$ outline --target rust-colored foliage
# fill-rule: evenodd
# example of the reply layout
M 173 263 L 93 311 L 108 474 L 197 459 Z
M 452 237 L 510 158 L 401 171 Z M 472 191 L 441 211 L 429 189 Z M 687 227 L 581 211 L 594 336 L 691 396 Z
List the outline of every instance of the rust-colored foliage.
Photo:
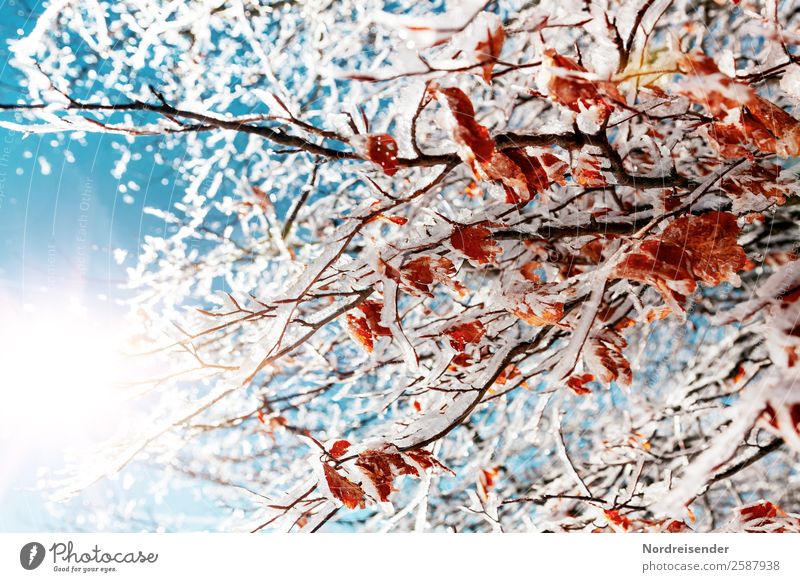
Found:
M 366 148 L 369 159 L 381 166 L 385 174 L 392 176 L 397 172 L 398 158 L 398 147 L 394 138 L 387 134 L 376 134 L 367 136 L 367 143 Z
M 366 318 L 348 313 L 347 318 L 347 328 L 352 337 L 368 351 L 371 352 L 374 348 L 374 339 L 367 323 Z
M 484 63 L 482 67 L 482 76 L 487 83 L 491 83 L 492 79 L 492 72 L 495 64 L 501 52 L 506 37 L 504 29 L 501 25 L 492 30 L 487 30 L 487 39 L 482 41 L 478 42 L 475 48 L 475 53 L 477 54 L 479 63 Z
M 553 69 L 548 85 L 549 96 L 558 103 L 576 112 L 581 111 L 581 105 L 587 108 L 593 105 L 600 107 L 604 118 L 608 116 L 611 110 L 610 100 L 621 100 L 615 85 L 608 81 L 593 81 L 588 78 L 587 70 L 568 57 L 559 54 L 553 49 L 547 49 L 544 54 L 546 63 Z
M 741 200 L 753 195 L 759 195 L 770 201 L 780 204 L 785 204 L 786 182 L 781 179 L 781 169 L 778 165 L 765 162 L 752 163 L 744 170 L 725 177 L 722 182 L 722 188 L 728 197 L 734 200 Z
M 679 91 L 707 110 L 715 119 L 709 129 L 709 136 L 717 143 L 722 156 L 733 158 L 751 155 L 746 145 L 762 153 L 771 153 L 783 157 L 800 155 L 800 123 L 784 110 L 757 94 L 753 87 L 730 78 L 721 72 L 712 58 L 698 51 L 681 56 L 679 67 L 688 76 L 688 81 L 679 87 Z M 728 121 L 730 112 L 739 110 L 739 119 L 735 122 Z
M 578 395 L 586 395 L 591 394 L 591 389 L 585 385 L 595 380 L 593 374 L 582 374 L 569 377 L 566 382 L 567 386 Z
M 493 467 L 493 468 L 481 470 L 478 479 L 477 484 L 478 494 L 484 502 L 488 497 L 490 491 L 495 487 L 497 478 L 500 472 L 500 467 Z
M 777 413 L 772 404 L 767 404 L 763 413 L 763 418 L 773 427 L 780 430 L 783 429 L 791 430 L 800 435 L 800 403 L 788 403 L 784 405 L 788 409 L 787 413 L 788 419 L 791 424 L 787 427 L 782 426 Z
M 401 454 L 397 452 L 389 452 L 371 449 L 359 454 L 356 464 L 374 485 L 382 502 L 388 501 L 389 496 L 393 489 L 393 478 L 398 475 L 411 475 L 418 476 L 418 470 L 404 460 Z
M 536 261 L 532 261 L 525 264 L 520 270 L 520 272 L 524 279 L 536 283 L 540 282 L 541 280 L 540 276 L 535 272 L 542 267 L 540 262 Z
M 453 471 L 444 465 L 435 458 L 430 451 L 423 449 L 408 450 L 404 454 L 424 469 L 436 468 L 441 469 L 453 475 L 456 475 Z
M 685 522 L 677 520 L 670 520 L 665 524 L 663 531 L 667 533 L 685 533 L 691 531 L 691 529 Z
M 509 148 L 502 152 L 521 170 L 528 188 L 531 193 L 537 192 L 540 193 L 544 192 L 549 186 L 549 178 L 546 170 L 541 160 L 535 156 L 529 155 L 524 148 Z
M 536 194 L 544 192 L 549 185 L 547 173 L 539 159 L 526 153 L 524 148 L 512 148 L 495 153 L 490 164 L 485 164 L 482 168 L 488 179 L 498 182 L 503 186 L 506 196 L 505 201 L 511 204 L 524 205 L 534 198 Z
M 381 314 L 383 303 L 375 300 L 366 300 L 359 305 L 358 308 L 364 314 L 369 328 L 373 335 L 378 336 L 391 336 L 391 331 L 380 324 Z
M 564 303 L 556 301 L 549 302 L 541 300 L 532 305 L 524 300 L 510 310 L 529 325 L 540 326 L 552 325 L 560 322 L 564 315 Z
M 710 212 L 698 217 L 684 216 L 673 221 L 665 230 L 661 238 L 662 244 L 673 245 L 684 249 L 689 261 L 690 268 L 694 276 L 707 285 L 714 286 L 726 281 L 735 280 L 735 273 L 745 268 L 747 264 L 747 258 L 742 247 L 738 245 L 737 240 L 740 230 L 734 215 L 726 212 Z
M 769 501 L 761 501 L 750 505 L 742 507 L 738 509 L 743 526 L 744 532 L 759 533 L 767 531 L 774 533 L 782 533 L 788 531 L 795 532 L 800 531 L 800 520 L 788 515 L 781 507 Z
M 525 205 L 538 193 L 544 192 L 553 178 L 561 183 L 568 168 L 559 158 L 548 153 L 544 153 L 539 157 L 529 155 L 524 148 L 507 148 L 498 152 L 496 145 L 487 128 L 476 122 L 474 108 L 470 99 L 464 92 L 456 88 L 442 88 L 434 90 L 452 115 L 455 123 L 452 129 L 453 139 L 459 147 L 459 155 L 471 168 L 476 177 L 502 185 L 506 195 L 505 200 L 509 204 Z
M 366 482 L 362 480 L 359 485 L 343 475 L 331 464 L 323 463 L 327 483 L 333 495 L 351 509 L 365 507 L 368 498 L 386 503 L 394 489 L 394 479 L 407 474 L 413 477 L 420 477 L 420 470 L 439 469 L 452 472 L 443 465 L 427 450 L 419 449 L 402 452 L 393 445 L 386 445 L 382 447 L 364 450 L 359 453 L 354 463 L 355 467 L 350 469 L 350 474 L 360 472 L 374 488 L 374 492 L 368 487 L 364 488 Z M 337 440 L 331 448 L 330 454 L 336 458 L 341 458 L 350 448 L 349 441 Z
M 450 345 L 458 352 L 463 352 L 468 344 L 478 344 L 485 334 L 485 328 L 480 321 L 477 320 L 455 325 L 445 330 L 444 334 L 448 336 Z
M 659 237 L 644 241 L 637 252 L 629 254 L 616 269 L 615 276 L 647 283 L 656 288 L 670 305 L 680 305 L 688 294 L 695 290 L 697 280 L 711 286 L 717 285 L 724 281 L 736 281 L 736 273 L 749 265 L 743 249 L 738 245 L 737 238 L 740 230 L 732 213 L 713 211 L 700 216 L 684 216 L 672 222 Z
M 604 514 L 608 521 L 616 526 L 621 529 L 626 531 L 630 529 L 632 525 L 631 519 L 623 515 L 617 510 L 605 510 Z
M 627 343 L 621 335 L 612 329 L 604 329 L 591 340 L 586 357 L 588 366 L 599 380 L 605 383 L 616 381 L 629 386 L 632 382 L 632 373 L 630 364 L 623 353 L 623 349 L 627 347 Z
M 450 287 L 463 294 L 463 286 L 455 279 L 456 269 L 452 262 L 445 257 L 420 256 L 404 264 L 401 270 L 401 283 L 404 290 L 413 295 L 421 295 L 432 297 L 431 286 L 435 283 L 440 283 Z
M 578 158 L 572 171 L 572 176 L 579 185 L 588 188 L 607 186 L 607 181 L 601 172 L 601 161 L 595 157 L 588 154 L 582 153 Z
M 365 508 L 365 495 L 361 486 L 355 483 L 338 473 L 333 467 L 326 463 L 322 463 L 328 487 L 333 495 L 343 503 L 348 509 Z
M 488 129 L 475 120 L 475 111 L 470 99 L 462 90 L 452 87 L 447 88 L 439 88 L 435 90 L 437 95 L 450 112 L 455 122 L 455 126 L 453 130 L 453 138 L 459 146 L 463 158 L 475 169 L 475 163 L 482 164 L 490 163 L 495 147 L 495 143 L 490 134 Z
M 563 160 L 557 156 L 549 152 L 544 152 L 537 157 L 541 162 L 548 176 L 549 181 L 554 182 L 562 186 L 566 185 L 566 175 L 569 171 L 569 165 Z
M 333 457 L 338 459 L 344 455 L 350 447 L 352 445 L 346 440 L 336 440 L 333 444 L 330 449 L 330 453 Z
M 380 324 L 381 314 L 383 305 L 380 301 L 372 300 L 367 300 L 358 305 L 358 308 L 364 315 L 347 314 L 347 325 L 350 333 L 366 350 L 371 352 L 374 347 L 374 341 L 376 337 L 383 336 L 392 336 L 391 331 L 386 327 Z
M 464 226 L 455 226 L 450 237 L 450 242 L 455 249 L 460 251 L 466 256 L 479 264 L 484 264 L 492 262 L 501 251 L 501 247 L 495 243 L 491 236 L 491 230 L 480 224 Z
M 509 365 L 501 372 L 495 381 L 495 385 L 506 385 L 508 381 L 521 376 L 521 371 L 517 366 L 513 365 Z

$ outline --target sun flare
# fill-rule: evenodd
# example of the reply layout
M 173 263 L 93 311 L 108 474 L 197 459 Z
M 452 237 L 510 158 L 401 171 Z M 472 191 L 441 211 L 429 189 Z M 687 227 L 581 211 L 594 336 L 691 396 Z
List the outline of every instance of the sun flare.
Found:
M 0 331 L 0 420 L 6 427 L 44 429 L 52 429 L 89 423 L 111 403 L 115 395 L 123 360 L 118 350 L 117 333 L 109 323 L 80 309 L 27 309 L 7 317 Z

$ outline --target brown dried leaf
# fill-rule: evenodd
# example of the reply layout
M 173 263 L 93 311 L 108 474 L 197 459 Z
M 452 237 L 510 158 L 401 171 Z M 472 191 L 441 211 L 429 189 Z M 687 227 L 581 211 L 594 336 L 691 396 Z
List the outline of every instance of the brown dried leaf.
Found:
M 335 469 L 324 462 L 323 467 L 328 487 L 333 495 L 343 503 L 348 509 L 365 508 L 364 491 L 360 486 L 339 474 Z
M 453 247 L 461 252 L 466 256 L 479 264 L 491 263 L 502 250 L 500 246 L 495 243 L 491 236 L 491 231 L 480 224 L 463 226 L 455 226 L 451 235 L 450 240 Z

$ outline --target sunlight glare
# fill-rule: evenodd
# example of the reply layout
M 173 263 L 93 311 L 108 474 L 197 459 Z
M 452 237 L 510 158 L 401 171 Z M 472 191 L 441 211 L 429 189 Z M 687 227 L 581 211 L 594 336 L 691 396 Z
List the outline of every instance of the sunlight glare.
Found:
M 110 324 L 92 316 L 87 310 L 63 308 L 57 309 L 30 309 L 6 315 L 0 333 L 0 422 L 3 426 L 2 432 L 13 431 L 17 434 L 53 435 L 64 431 L 89 431 L 95 423 L 104 424 L 102 416 L 108 414 L 116 395 L 115 384 L 119 380 L 122 363 L 118 348 L 119 335 Z

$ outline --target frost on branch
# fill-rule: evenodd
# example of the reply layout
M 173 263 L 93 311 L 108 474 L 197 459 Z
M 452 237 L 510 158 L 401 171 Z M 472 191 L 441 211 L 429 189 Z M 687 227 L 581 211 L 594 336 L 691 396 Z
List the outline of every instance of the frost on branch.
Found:
M 49 478 L 77 505 L 96 489 L 154 474 L 117 503 L 79 511 L 82 522 L 113 530 L 187 528 L 185 516 L 156 511 L 148 503 L 188 490 L 214 512 L 197 519 L 200 529 L 410 531 L 797 531 L 797 456 L 800 452 L 800 362 L 797 174 L 800 143 L 798 68 L 800 15 L 788 3 L 658 2 L 449 2 L 439 8 L 412 2 L 298 3 L 108 2 L 49 2 L 29 32 L 10 46 L 22 91 L 0 111 L 0 126 L 29 133 L 102 132 L 121 145 L 115 180 L 136 173 L 177 176 L 175 193 L 150 183 L 145 214 L 163 223 L 163 233 L 146 232 L 125 283 L 142 375 L 131 380 L 133 407 L 117 439 Z

